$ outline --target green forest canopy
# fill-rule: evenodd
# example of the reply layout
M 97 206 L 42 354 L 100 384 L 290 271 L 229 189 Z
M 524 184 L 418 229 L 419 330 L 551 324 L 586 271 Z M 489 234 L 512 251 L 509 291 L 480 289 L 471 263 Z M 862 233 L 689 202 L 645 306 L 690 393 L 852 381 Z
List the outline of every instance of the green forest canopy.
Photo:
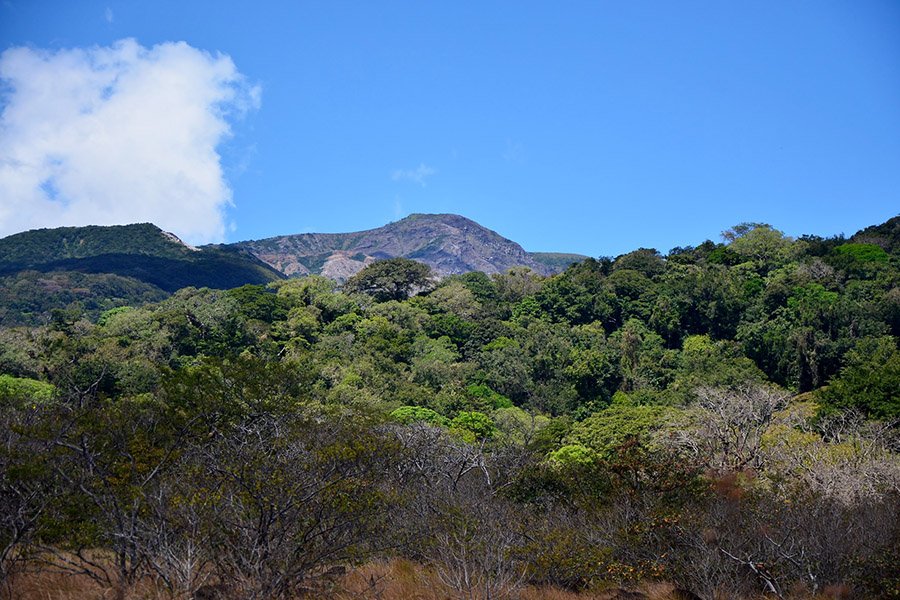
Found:
M 840 514 L 860 524 L 896 508 L 897 456 L 888 441 L 900 414 L 900 246 L 870 231 L 866 242 L 808 237 L 794 240 L 766 225 L 749 224 L 727 231 L 726 241 L 660 252 L 644 248 L 618 257 L 585 260 L 548 279 L 521 268 L 493 276 L 472 272 L 435 281 L 414 261 L 386 261 L 369 266 L 343 288 L 318 275 L 226 290 L 185 288 L 164 299 L 92 312 L 79 299 L 52 310 L 41 325 L 0 327 L 0 405 L 5 422 L 4 497 L 24 502 L 21 489 L 51 489 L 57 504 L 25 507 L 47 517 L 3 530 L 25 536 L 12 543 L 77 548 L 104 547 L 122 555 L 116 577 L 123 581 L 140 573 L 137 536 L 115 529 L 129 520 L 114 511 L 135 506 L 137 521 L 153 514 L 176 520 L 179 498 L 196 497 L 204 485 L 223 490 L 217 510 L 240 522 L 254 520 L 238 488 L 283 494 L 298 524 L 310 514 L 328 514 L 346 538 L 321 537 L 323 555 L 340 546 L 339 560 L 375 555 L 388 546 L 441 566 L 427 537 L 474 519 L 482 536 L 500 522 L 524 554 L 530 581 L 580 589 L 605 578 L 660 578 L 659 564 L 677 581 L 701 590 L 695 565 L 675 561 L 694 549 L 678 535 L 721 535 L 730 553 L 751 543 L 777 563 L 777 548 L 752 531 L 805 531 L 823 537 L 794 506 L 806 506 L 811 515 Z M 882 581 L 900 535 L 889 527 L 869 525 L 854 529 L 888 537 L 836 545 L 815 565 L 825 577 L 852 579 L 863 590 L 869 577 Z M 412 532 L 397 523 L 388 537 L 379 507 L 388 507 L 408 525 L 416 523 L 417 498 L 443 515 L 436 529 Z M 304 496 L 315 506 L 290 501 L 293 480 L 331 490 L 330 473 L 342 473 L 336 505 L 328 494 Z M 415 483 L 405 452 L 431 456 L 429 470 L 453 485 Z M 717 554 L 735 572 L 740 590 L 763 584 L 753 569 Z M 582 536 L 601 524 L 616 542 L 599 549 Z M 535 509 L 528 536 L 502 514 Z M 730 506 L 755 526 L 730 529 L 721 506 Z M 545 504 L 564 508 L 572 522 L 541 521 Z M 301 555 L 315 571 L 324 565 L 296 549 L 283 555 L 286 573 Z M 801 576 L 785 558 L 773 586 Z M 248 577 L 255 567 L 235 563 L 220 571 Z M 623 521 L 629 510 L 641 515 L 644 530 Z M 565 562 L 561 549 L 574 547 L 583 561 Z M 200 512 L 194 517 L 214 528 L 205 534 L 228 537 Z M 809 456 L 815 469 L 831 469 L 829 477 L 809 476 Z M 10 570 L 22 554 L 0 555 Z M 376 484 L 402 472 L 389 490 Z M 171 492 L 173 505 L 150 505 Z M 747 496 L 751 503 L 717 505 Z M 195 481 L 182 472 L 208 473 Z

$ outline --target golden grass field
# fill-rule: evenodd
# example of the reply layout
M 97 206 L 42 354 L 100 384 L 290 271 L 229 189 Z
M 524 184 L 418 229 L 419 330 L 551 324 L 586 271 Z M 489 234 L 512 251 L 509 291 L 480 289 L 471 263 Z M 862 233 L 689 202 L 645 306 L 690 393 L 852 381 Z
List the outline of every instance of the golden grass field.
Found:
M 351 570 L 336 580 L 329 590 L 299 593 L 297 600 L 311 600 L 317 598 L 340 600 L 691 600 L 694 596 L 683 594 L 672 585 L 664 582 L 650 582 L 626 589 L 612 585 L 589 591 L 574 592 L 556 588 L 528 586 L 503 591 L 489 598 L 479 593 L 467 594 L 448 589 L 432 571 L 421 565 L 401 559 L 371 562 Z M 39 572 L 20 574 L 2 594 L 2 598 L 12 600 L 191 600 L 189 596 L 173 596 L 149 582 L 142 582 L 124 592 L 102 587 L 85 576 L 43 570 Z M 795 600 L 849 600 L 857 597 L 845 586 L 830 586 L 817 595 L 802 589 L 793 590 L 784 598 Z M 225 594 L 211 590 L 204 590 L 194 596 L 195 600 L 240 600 L 241 594 Z M 704 600 L 744 600 L 729 594 Z M 772 598 L 761 594 L 758 598 Z

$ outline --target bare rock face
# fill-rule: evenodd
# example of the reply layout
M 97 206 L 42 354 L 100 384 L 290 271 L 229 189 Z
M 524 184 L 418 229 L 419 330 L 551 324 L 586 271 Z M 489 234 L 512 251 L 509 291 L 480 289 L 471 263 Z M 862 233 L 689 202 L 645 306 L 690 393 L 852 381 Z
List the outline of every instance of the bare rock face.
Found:
M 399 257 L 409 258 L 428 264 L 438 276 L 480 271 L 490 274 L 504 272 L 513 267 L 527 267 L 540 274 L 548 275 L 562 270 L 565 266 L 550 263 L 540 256 L 530 254 L 517 244 L 465 217 L 449 214 L 415 214 L 398 221 L 372 230 L 340 234 L 297 234 L 235 244 L 287 276 L 300 276 L 310 274 L 320 274 L 342 282 L 375 260 Z M 581 258 L 576 255 L 572 255 L 572 263 Z
M 321 269 L 320 274 L 331 279 L 339 281 L 345 281 L 369 264 L 376 261 L 374 258 L 368 256 L 361 260 L 356 259 L 346 251 L 338 251 L 331 254 L 325 261 Z

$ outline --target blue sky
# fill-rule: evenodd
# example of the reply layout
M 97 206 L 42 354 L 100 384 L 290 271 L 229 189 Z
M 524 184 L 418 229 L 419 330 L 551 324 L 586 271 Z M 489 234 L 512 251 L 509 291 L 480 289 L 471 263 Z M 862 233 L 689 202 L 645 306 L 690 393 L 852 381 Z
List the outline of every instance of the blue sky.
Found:
M 701 242 L 742 221 L 765 221 L 791 235 L 851 233 L 900 213 L 900 2 L 886 1 L 642 2 L 330 2 L 84 1 L 6 0 L 0 2 L 0 42 L 4 113 L 0 128 L 0 229 L 4 235 L 27 227 L 152 219 L 192 241 L 239 240 L 310 231 L 348 231 L 376 227 L 416 211 L 461 213 L 533 250 L 615 255 L 641 246 L 667 249 Z M 164 91 L 169 81 L 181 81 L 178 94 Z

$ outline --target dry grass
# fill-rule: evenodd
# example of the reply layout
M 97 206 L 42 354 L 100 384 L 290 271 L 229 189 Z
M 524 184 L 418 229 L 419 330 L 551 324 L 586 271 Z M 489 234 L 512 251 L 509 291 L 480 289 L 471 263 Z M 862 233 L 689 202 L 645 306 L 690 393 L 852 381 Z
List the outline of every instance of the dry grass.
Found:
M 18 600 L 104 600 L 115 597 L 111 590 L 104 590 L 88 577 L 79 575 L 72 575 L 46 570 L 38 572 L 18 574 L 10 585 L 12 592 L 10 596 L 8 591 L 0 597 Z
M 335 593 L 336 600 L 459 600 L 460 596 L 445 588 L 434 574 L 421 565 L 400 559 L 388 561 L 369 563 L 348 573 L 338 584 L 342 591 Z M 526 586 L 520 589 L 507 591 L 506 600 L 615 600 L 625 597 L 621 588 L 594 591 L 574 592 L 552 587 Z M 676 600 L 673 586 L 665 583 L 647 583 L 631 591 L 643 594 L 646 600 Z
M 102 586 L 86 575 L 65 573 L 49 569 L 45 569 L 38 571 L 28 572 L 17 575 L 7 590 L 0 590 L 0 600 L 167 600 L 170 596 L 148 581 L 140 582 L 130 590 L 122 592 L 107 586 Z
M 353 569 L 339 579 L 331 593 L 306 596 L 305 600 L 323 599 L 344 600 L 482 600 L 477 598 L 463 598 L 442 585 L 435 573 L 423 565 L 400 559 L 386 561 L 374 561 Z M 0 590 L 0 600 L 172 600 L 162 591 L 145 582 L 119 596 L 115 590 L 101 587 L 88 577 L 43 570 L 44 571 L 20 574 L 12 583 L 10 590 Z M 557 588 L 529 586 L 507 592 L 504 600 L 681 600 L 670 583 L 650 582 L 628 591 L 616 587 L 596 591 L 573 592 Z M 839 585 L 827 588 L 820 594 L 815 596 L 803 590 L 792 590 L 787 597 L 797 600 L 846 600 L 853 597 L 848 587 Z

